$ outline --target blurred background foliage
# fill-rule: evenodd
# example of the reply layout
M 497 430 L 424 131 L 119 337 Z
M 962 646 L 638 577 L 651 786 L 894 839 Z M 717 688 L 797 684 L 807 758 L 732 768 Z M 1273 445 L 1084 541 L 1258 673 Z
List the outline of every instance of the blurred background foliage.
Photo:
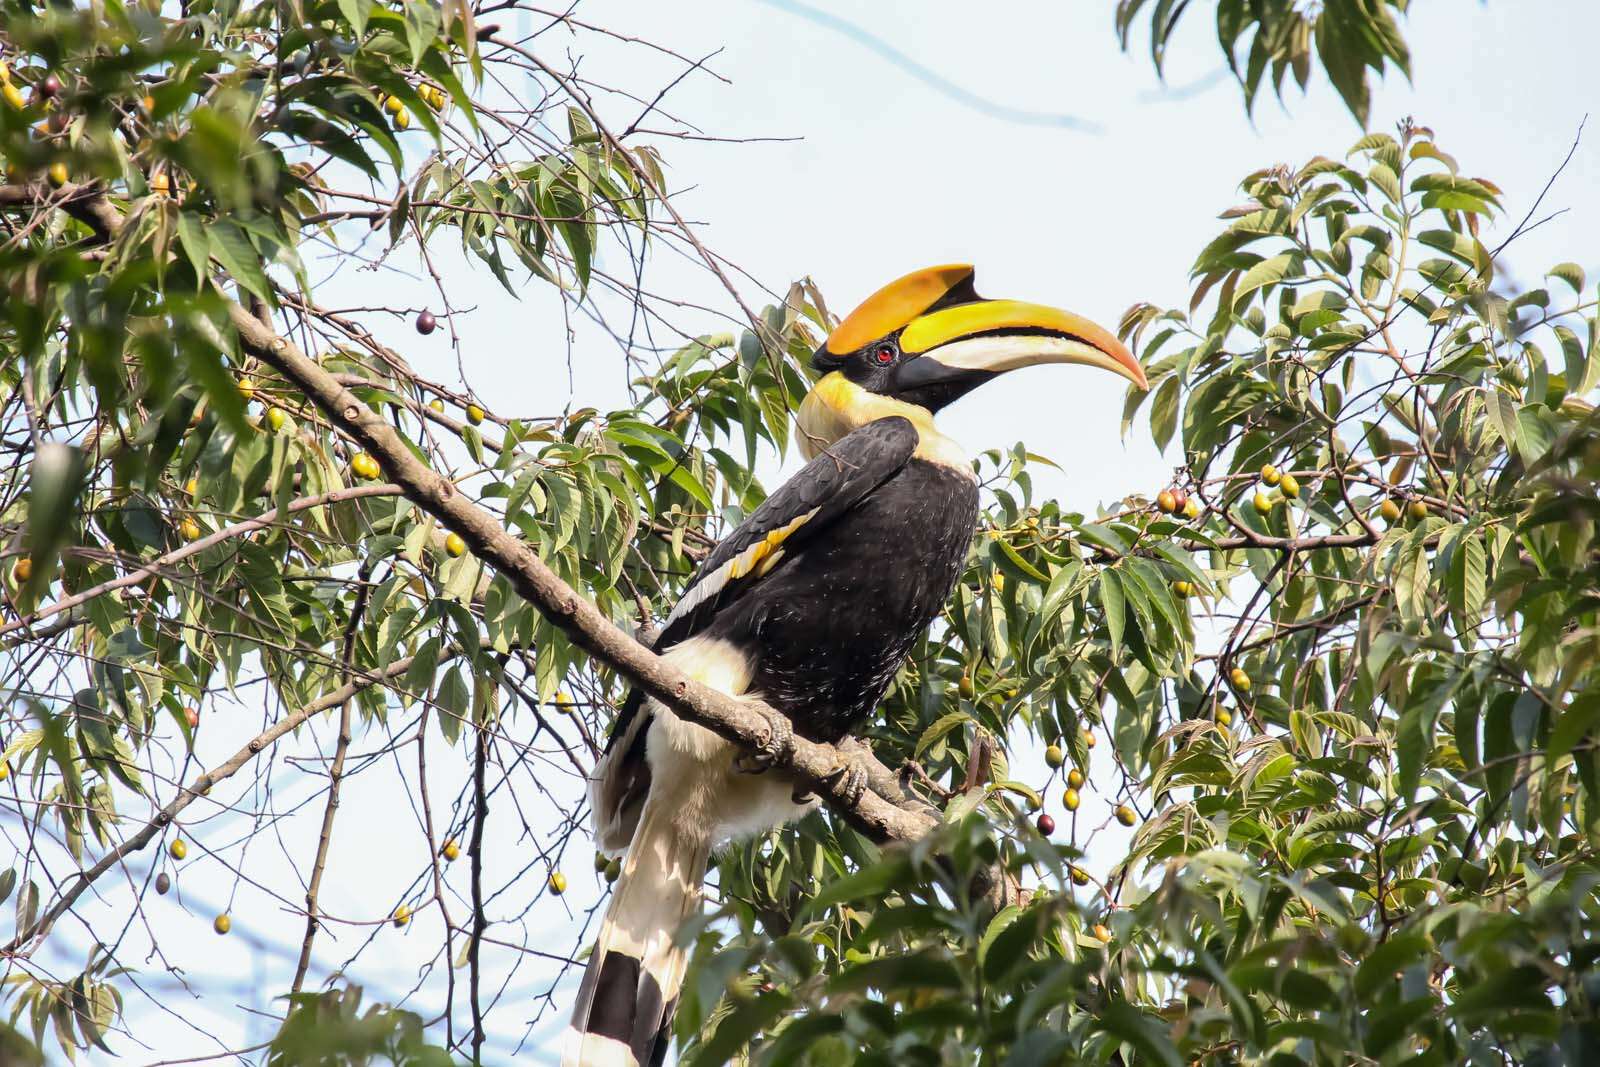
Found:
M 1533 216 L 1482 244 L 1501 192 L 1408 122 L 1298 165 L 1251 172 L 1194 266 L 1188 306 L 1130 308 L 1120 330 L 1148 367 L 1152 391 L 1128 396 L 1126 428 L 1182 452 L 1175 476 L 1089 515 L 1038 497 L 1024 446 L 979 455 L 985 510 L 960 588 L 891 688 L 869 743 L 946 817 L 932 840 L 883 850 L 824 813 L 722 854 L 677 1025 L 684 1063 L 1587 1063 L 1600 1055 L 1594 939 L 1600 798 L 1598 329 L 1594 286 L 1569 262 L 1529 289 L 1496 275 L 1498 255 Z M 303 723 L 338 718 L 327 755 L 341 768 L 352 741 L 439 743 L 481 786 L 446 811 L 415 781 L 427 857 L 386 921 L 438 912 L 444 1020 L 371 1004 L 355 984 L 292 990 L 266 1063 L 426 1063 L 479 1056 L 484 898 L 514 892 L 534 925 L 588 855 L 576 790 L 553 783 L 548 767 L 586 768 L 627 683 L 584 655 L 406 498 L 297 391 L 242 355 L 226 314 L 234 301 L 294 339 L 613 619 L 649 631 L 710 545 L 763 498 L 757 462 L 785 452 L 810 353 L 831 322 L 824 296 L 803 279 L 772 305 L 701 324 L 647 362 L 615 326 L 633 403 L 524 417 L 419 372 L 368 325 L 393 320 L 452 335 L 453 306 L 427 251 L 451 240 L 511 292 L 536 277 L 578 313 L 621 297 L 627 313 L 664 323 L 674 302 L 643 284 L 645 248 L 664 247 L 728 278 L 670 203 L 661 157 L 600 121 L 581 81 L 459 2 L 31 6 L 6 0 L 3 27 L 0 367 L 5 684 L 0 789 L 17 855 L 0 877 L 16 920 L 4 943 L 5 1047 L 97 1056 L 123 1031 L 123 994 L 150 963 L 121 958 L 126 925 L 94 926 L 95 950 L 68 974 L 38 961 L 54 929 L 107 872 L 163 896 L 189 850 L 183 820 L 227 802 L 229 780 Z M 1408 69 L 1390 2 L 1222 3 L 1219 34 L 1249 98 L 1317 59 L 1363 124 L 1367 70 Z M 339 309 L 319 304 L 304 260 L 311 248 L 359 262 L 409 250 L 439 285 L 438 307 Z M 480 865 L 486 778 L 560 825 L 506 885 L 486 885 Z M 213 700 L 243 690 L 268 693 L 264 729 L 222 765 L 197 766 L 192 745 Z M 1093 788 L 1134 836 L 1120 863 L 1092 870 L 1078 797 Z M 972 889 L 974 873 L 998 862 L 1015 872 L 1026 893 L 998 915 Z M 1121 2 L 1120 32 L 1148 12 L 1157 60 L 1186 4 Z M 305 871 L 323 868 L 341 775 L 309 813 L 327 828 Z M 517 100 L 504 81 L 532 72 L 548 95 Z M 1048 779 L 1011 772 L 1043 744 Z M 312 875 L 304 953 L 321 925 Z M 1085 780 L 1097 744 L 1116 773 Z
M 1148 28 L 1150 57 L 1158 73 L 1164 73 L 1164 58 L 1185 13 L 1209 6 L 1214 7 L 1214 32 L 1228 67 L 1243 91 L 1246 111 L 1252 111 L 1264 83 L 1281 99 L 1286 78 L 1291 76 L 1302 91 L 1308 88 L 1314 63 L 1318 64 L 1351 113 L 1364 128 L 1369 124 L 1371 105 L 1371 74 L 1381 77 L 1392 68 L 1410 79 L 1410 52 L 1397 18 L 1406 14 L 1410 0 L 1220 0 L 1208 5 L 1182 0 L 1116 0 L 1115 24 L 1123 50 L 1129 50 L 1134 30 L 1142 22 Z

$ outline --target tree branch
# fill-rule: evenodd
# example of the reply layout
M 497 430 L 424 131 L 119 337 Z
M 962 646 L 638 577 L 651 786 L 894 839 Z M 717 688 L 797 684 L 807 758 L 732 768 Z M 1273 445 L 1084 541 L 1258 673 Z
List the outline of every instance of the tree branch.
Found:
M 464 539 L 473 554 L 506 576 L 516 591 L 569 636 L 574 643 L 688 721 L 701 725 L 745 748 L 753 749 L 768 739 L 768 717 L 782 718 L 781 713 L 757 702 L 732 698 L 693 680 L 638 643 L 552 572 L 525 542 L 508 531 L 493 514 L 464 497 L 453 484 L 418 459 L 395 429 L 288 339 L 274 333 L 240 305 L 229 302 L 230 317 L 245 350 L 295 384 L 342 431 L 359 443 L 409 499 Z M 861 832 L 879 841 L 920 839 L 937 821 L 924 811 L 910 811 L 869 789 L 853 805 L 840 790 L 837 770 L 849 760 L 836 746 L 812 742 L 796 733 L 791 755 L 778 763 Z
M 394 428 L 285 337 L 281 337 L 237 302 L 229 300 L 227 311 L 245 349 L 299 386 L 336 426 L 360 443 L 408 498 L 460 535 L 477 557 L 507 576 L 516 591 L 593 657 L 619 673 L 686 720 L 709 729 L 749 750 L 768 740 L 768 721 L 785 717 L 757 701 L 735 699 L 691 679 L 627 635 L 551 571 L 523 541 L 507 531 L 490 512 L 461 497 L 453 484 L 417 459 Z M 790 754 L 776 763 L 865 835 L 879 841 L 918 839 L 938 824 L 926 811 L 905 808 L 869 789 L 852 804 L 840 788 L 842 777 L 836 773 L 849 759 L 835 746 L 813 742 L 796 733 Z M 54 202 L 110 238 L 121 230 L 122 216 L 97 187 L 70 185 L 56 191 Z M 27 194 L 37 203 L 52 202 L 49 189 L 27 186 Z M 41 616 L 37 614 L 0 628 L 0 636 Z M 81 601 L 87 593 L 52 606 L 52 614 Z M 876 777 L 870 754 L 855 756 Z M 185 548 L 195 551 L 212 541 L 207 537 Z M 264 525 L 273 511 L 249 522 Z M 141 573 L 126 585 L 149 576 Z
M 340 721 L 334 758 L 329 769 L 329 790 L 312 871 L 306 894 L 307 925 L 291 989 L 292 994 L 300 991 L 309 967 L 314 940 L 320 925 L 318 915 L 318 899 L 339 802 L 340 791 L 348 749 L 351 741 L 351 700 L 345 700 L 340 707 Z M 347 685 L 351 680 L 351 665 L 355 639 L 370 599 L 370 563 L 359 571 L 360 587 L 345 631 L 342 652 L 344 681 Z

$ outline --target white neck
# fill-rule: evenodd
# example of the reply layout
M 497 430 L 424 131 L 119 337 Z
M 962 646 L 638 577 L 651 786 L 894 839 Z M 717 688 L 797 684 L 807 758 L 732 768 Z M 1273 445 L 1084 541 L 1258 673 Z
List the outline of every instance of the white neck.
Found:
M 810 459 L 860 426 L 885 417 L 900 416 L 909 420 L 918 431 L 919 443 L 915 453 L 916 457 L 953 469 L 975 479 L 969 458 L 959 444 L 938 430 L 931 413 L 926 408 L 868 391 L 835 371 L 824 376 L 804 399 L 796 419 L 800 434 L 799 444 L 804 456 Z

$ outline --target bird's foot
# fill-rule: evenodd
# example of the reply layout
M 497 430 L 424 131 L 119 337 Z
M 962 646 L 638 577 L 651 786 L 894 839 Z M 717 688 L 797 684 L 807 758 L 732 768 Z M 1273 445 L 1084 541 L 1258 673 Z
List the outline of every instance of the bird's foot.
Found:
M 779 762 L 786 762 L 792 755 L 794 746 L 792 728 L 786 717 L 758 711 L 766 723 L 767 735 L 753 751 L 741 751 L 734 761 L 734 769 L 740 773 L 756 774 L 765 772 Z
M 846 750 L 836 767 L 822 780 L 839 791 L 840 798 L 847 806 L 854 807 L 865 793 L 869 777 L 867 771 Z M 807 803 L 814 798 L 810 791 L 797 788 L 792 797 L 795 803 Z

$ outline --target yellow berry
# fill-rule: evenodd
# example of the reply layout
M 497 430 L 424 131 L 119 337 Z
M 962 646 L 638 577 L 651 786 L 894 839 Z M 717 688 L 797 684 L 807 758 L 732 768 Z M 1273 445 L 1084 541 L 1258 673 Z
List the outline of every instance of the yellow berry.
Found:
M 1273 507 L 1273 499 L 1264 493 L 1259 491 L 1254 494 L 1253 501 L 1254 510 L 1259 514 L 1264 516 L 1270 513 Z
M 1287 474 L 1283 474 L 1278 488 L 1286 498 L 1293 499 L 1299 497 L 1300 489 L 1298 482 L 1293 475 Z
M 408 924 L 410 916 L 410 910 L 404 903 L 396 907 L 392 916 L 393 925 L 397 927 L 403 927 Z
M 1127 804 L 1119 804 L 1115 810 L 1115 815 L 1119 822 L 1126 826 L 1133 826 L 1136 821 L 1136 816 L 1133 810 Z
M 1085 729 L 1082 731 L 1083 737 L 1083 741 L 1087 749 L 1094 749 L 1096 742 L 1094 735 L 1089 730 Z
M 153 113 L 157 105 L 155 98 L 151 95 L 147 94 L 141 98 L 141 108 L 148 114 Z
M 1231 724 L 1232 718 L 1231 712 L 1226 707 L 1219 707 L 1216 711 L 1215 716 L 1216 722 L 1220 725 L 1225 727 Z
M 1075 767 L 1068 772 L 1067 778 L 1068 786 L 1075 790 L 1081 789 L 1085 782 L 1085 778 L 1082 772 Z
M 1112 935 L 1108 928 L 1102 924 L 1095 924 L 1093 928 L 1093 933 L 1094 937 L 1102 942 L 1109 943 L 1112 939 Z
M 190 542 L 197 540 L 202 536 L 202 530 L 198 523 L 192 518 L 185 517 L 180 523 L 179 532 L 183 540 Z
M 552 893 L 556 895 L 561 895 L 567 887 L 567 880 L 563 873 L 558 870 L 551 873 L 548 880 L 548 886 Z
M 1280 482 L 1282 475 L 1276 467 L 1269 463 L 1263 466 L 1260 471 L 1260 480 L 1269 486 L 1277 486 Z
M 975 685 L 971 676 L 967 673 L 963 673 L 958 681 L 958 691 L 961 697 L 968 699 L 973 699 L 976 693 Z
M 1191 496 L 1186 502 L 1182 510 L 1185 517 L 1189 519 L 1193 519 L 1199 516 L 1201 509 L 1199 502 L 1195 497 Z
M 408 109 L 403 107 L 394 114 L 394 124 L 397 129 L 402 131 L 408 129 L 411 123 L 411 115 Z
M 353 456 L 350 462 L 351 471 L 359 478 L 370 480 L 378 477 L 381 472 L 377 461 L 371 456 L 363 451 Z
M 1080 794 L 1076 788 L 1068 788 L 1063 795 L 1063 804 L 1068 811 L 1077 811 L 1080 805 Z
M 240 395 L 246 402 L 250 401 L 255 396 L 256 390 L 256 386 L 252 379 L 248 377 L 244 377 L 239 380 L 237 388 Z
M 286 414 L 283 410 L 276 407 L 270 407 L 267 412 L 267 420 L 270 427 L 275 431 L 281 430 L 287 420 Z
M 1194 591 L 1192 583 L 1185 580 L 1179 580 L 1173 583 L 1173 590 L 1175 594 L 1181 598 L 1187 598 L 1192 595 Z
M 170 178 L 165 171 L 158 171 L 150 177 L 150 188 L 152 193 L 158 196 L 165 197 L 169 195 L 171 190 Z
M 563 713 L 568 714 L 577 714 L 577 707 L 571 695 L 564 691 L 558 691 L 554 696 L 554 704 L 557 709 Z
M 58 188 L 63 186 L 69 181 L 69 172 L 65 163 L 57 162 L 50 165 L 47 173 L 48 179 L 51 185 Z
M 1177 510 L 1176 500 L 1174 494 L 1169 490 L 1162 490 L 1157 497 L 1157 506 L 1160 511 L 1164 513 L 1170 514 Z
M 445 547 L 448 554 L 453 557 L 461 557 L 467 552 L 467 546 L 464 540 L 457 534 L 452 532 L 448 534 L 445 540 Z
M 403 102 L 397 97 L 389 95 L 382 96 L 383 107 L 392 114 L 398 114 L 405 106 Z
M 469 404 L 465 410 L 467 421 L 473 425 L 478 425 L 482 423 L 486 416 L 485 410 L 475 404 Z
M 1382 503 L 1380 509 L 1380 515 L 1385 522 L 1392 524 L 1398 522 L 1402 513 L 1400 507 L 1394 500 L 1386 498 Z
M 1234 687 L 1242 691 L 1249 691 L 1253 683 L 1248 675 L 1242 668 L 1236 667 L 1230 671 L 1229 680 Z
M 448 862 L 453 861 L 459 857 L 460 851 L 459 846 L 453 838 L 446 841 L 441 850 L 442 857 Z
M 194 496 L 198 494 L 199 488 L 197 477 L 191 477 L 186 482 L 184 486 L 184 491 L 187 495 Z
M 4 781 L 9 777 L 10 771 L 8 764 L 0 763 L 0 781 Z
M 1070 876 L 1073 883 L 1080 886 L 1087 885 L 1090 880 L 1088 873 L 1084 870 L 1076 865 L 1071 865 L 1069 869 Z
M 1065 761 L 1063 750 L 1055 744 L 1050 744 L 1045 751 L 1045 761 L 1052 769 L 1061 767 Z
M 435 398 L 428 403 L 428 409 L 437 413 L 443 413 L 445 409 L 442 399 Z
M 1428 505 L 1423 501 L 1419 499 L 1414 499 L 1408 503 L 1406 510 L 1408 517 L 1414 521 L 1420 521 L 1426 518 L 1429 513 Z
M 187 846 L 185 841 L 181 838 L 176 838 L 170 843 L 168 851 L 172 859 L 180 861 L 186 858 L 187 852 Z
M 213 926 L 215 932 L 219 935 L 226 935 L 231 929 L 231 919 L 227 912 L 219 915 L 214 919 Z
M 16 584 L 20 585 L 29 581 L 33 572 L 33 567 L 31 559 L 27 557 L 23 557 L 16 562 L 13 571 L 13 577 Z

